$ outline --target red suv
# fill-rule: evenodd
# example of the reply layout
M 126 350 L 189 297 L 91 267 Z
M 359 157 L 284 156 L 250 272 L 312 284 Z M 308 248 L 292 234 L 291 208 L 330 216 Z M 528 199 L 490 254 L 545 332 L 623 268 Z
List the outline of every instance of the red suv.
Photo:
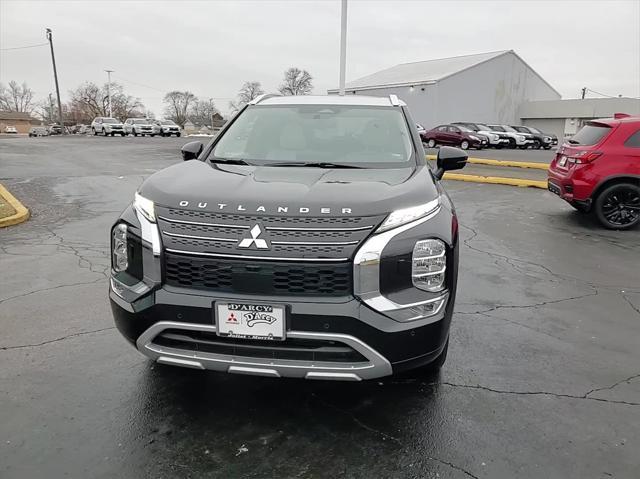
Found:
M 579 132 L 565 143 L 558 151 L 548 170 L 548 189 L 558 195 L 580 211 L 593 213 L 604 226 L 611 229 L 630 229 L 640 224 L 640 117 L 633 117 L 623 114 L 616 114 L 613 119 L 601 119 L 587 122 Z
M 422 140 L 429 148 L 433 148 L 437 145 L 449 145 L 458 146 L 465 150 L 470 147 L 480 149 L 487 146 L 488 140 L 486 136 L 475 132 L 461 125 L 441 125 L 425 132 L 421 133 Z

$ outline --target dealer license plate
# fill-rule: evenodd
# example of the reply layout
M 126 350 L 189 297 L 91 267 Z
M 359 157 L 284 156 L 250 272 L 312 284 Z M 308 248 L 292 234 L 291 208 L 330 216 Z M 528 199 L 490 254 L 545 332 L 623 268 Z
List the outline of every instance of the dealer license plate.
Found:
M 250 339 L 285 340 L 285 311 L 283 306 L 279 306 L 264 304 L 240 303 L 217 303 L 215 307 L 217 335 L 224 336 Z

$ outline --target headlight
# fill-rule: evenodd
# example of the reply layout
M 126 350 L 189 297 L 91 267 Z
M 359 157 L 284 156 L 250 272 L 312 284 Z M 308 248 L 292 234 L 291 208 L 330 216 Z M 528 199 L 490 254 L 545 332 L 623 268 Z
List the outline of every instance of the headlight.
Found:
M 544 137 L 544 142 L 546 143 L 551 142 L 551 138 L 549 137 Z
M 491 134 L 491 139 L 494 141 L 500 140 L 498 139 L 500 138 L 499 135 L 493 134 L 492 136 Z
M 155 222 L 156 220 L 153 201 L 150 200 L 142 196 L 136 192 L 134 198 L 134 208 L 139 212 L 146 218 L 151 222 Z
M 114 226 L 112 234 L 112 266 L 114 270 L 118 272 L 125 271 L 128 267 L 128 256 L 127 233 L 127 225 L 123 223 Z
M 516 139 L 519 141 L 523 141 L 525 140 L 525 136 L 521 135 L 516 135 Z
M 444 290 L 444 285 L 446 266 L 446 250 L 445 245 L 442 241 L 435 239 L 420 240 L 415 244 L 412 256 L 412 282 L 415 287 L 430 292 L 437 292 Z
M 471 135 L 468 137 L 472 140 L 476 141 L 480 141 L 480 140 L 477 136 Z
M 397 210 L 391 213 L 377 230 L 376 233 L 383 232 L 411 222 L 421 218 L 437 210 L 441 206 L 438 198 L 427 203 L 412 207 Z

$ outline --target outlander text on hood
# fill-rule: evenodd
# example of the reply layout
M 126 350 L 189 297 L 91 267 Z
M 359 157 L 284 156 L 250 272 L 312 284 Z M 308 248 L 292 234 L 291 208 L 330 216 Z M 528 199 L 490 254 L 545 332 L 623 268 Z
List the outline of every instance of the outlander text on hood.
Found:
M 361 380 L 385 376 L 406 369 L 419 367 L 437 372 L 446 359 L 450 325 L 456 293 L 458 262 L 458 224 L 453 206 L 440 181 L 445 171 L 463 168 L 467 159 L 465 152 L 453 147 L 440 148 L 436 168 L 427 164 L 422 143 L 406 105 L 396 97 L 290 96 L 262 95 L 241 110 L 207 146 L 195 141 L 182 147 L 184 161 L 149 176 L 111 230 L 112 258 L 110 297 L 117 328 L 142 353 L 158 363 L 241 374 L 312 379 Z

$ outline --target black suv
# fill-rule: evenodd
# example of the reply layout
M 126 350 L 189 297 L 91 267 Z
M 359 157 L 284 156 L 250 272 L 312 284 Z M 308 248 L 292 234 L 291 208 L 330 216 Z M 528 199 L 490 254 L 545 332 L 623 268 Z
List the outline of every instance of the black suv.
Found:
M 313 379 L 360 380 L 385 376 L 404 369 L 424 367 L 429 371 L 439 370 L 445 359 L 456 291 L 458 262 L 458 224 L 452 203 L 440 183 L 444 171 L 463 168 L 467 158 L 463 151 L 447 146 L 440 149 L 436 168 L 429 167 L 417 132 L 405 104 L 395 97 L 291 96 L 262 95 L 244 108 L 206 147 L 200 142 L 187 143 L 182 150 L 184 162 L 155 173 L 141 185 L 132 204 L 126 208 L 111 230 L 112 258 L 110 297 L 117 328 L 142 353 L 159 363 L 242 374 Z

